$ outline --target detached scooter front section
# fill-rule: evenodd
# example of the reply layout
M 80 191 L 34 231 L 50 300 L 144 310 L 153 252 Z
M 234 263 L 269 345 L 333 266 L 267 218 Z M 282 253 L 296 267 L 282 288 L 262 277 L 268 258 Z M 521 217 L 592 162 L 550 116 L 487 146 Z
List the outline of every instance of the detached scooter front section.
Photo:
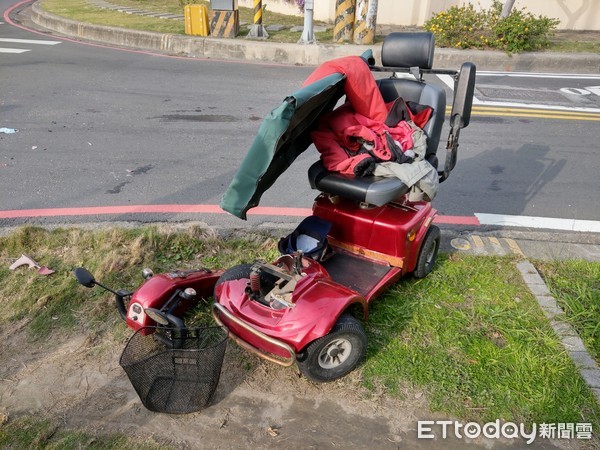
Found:
M 167 326 L 173 329 L 183 330 L 185 326 L 182 317 L 190 309 L 196 306 L 200 299 L 208 299 L 212 296 L 214 285 L 224 271 L 213 271 L 205 268 L 183 271 L 179 270 L 154 275 L 150 269 L 144 269 L 142 274 L 145 281 L 133 292 L 123 289 L 115 291 L 98 282 L 88 270 L 80 267 L 74 270 L 74 274 L 79 284 L 89 288 L 98 286 L 112 293 L 115 297 L 115 305 L 122 319 L 126 322 L 127 326 L 135 331 L 149 332 L 156 326 Z

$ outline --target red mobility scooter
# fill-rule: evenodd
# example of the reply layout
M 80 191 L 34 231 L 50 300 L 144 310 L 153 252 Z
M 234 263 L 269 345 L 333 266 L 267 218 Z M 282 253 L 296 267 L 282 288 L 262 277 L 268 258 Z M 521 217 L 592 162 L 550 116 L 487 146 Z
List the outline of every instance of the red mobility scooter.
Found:
M 294 232 L 280 242 L 281 257 L 272 263 L 258 262 L 236 266 L 225 271 L 197 270 L 145 275 L 146 280 L 135 292 L 113 291 L 120 314 L 134 330 L 148 330 L 166 345 L 175 348 L 185 339 L 186 328 L 181 316 L 200 299 L 214 295 L 213 317 L 239 345 L 265 359 L 284 366 L 298 365 L 301 372 L 311 381 L 324 382 L 344 376 L 355 368 L 365 356 L 367 338 L 360 321 L 352 313 L 367 317 L 369 304 L 403 275 L 411 273 L 419 279 L 428 275 L 433 268 L 440 242 L 440 231 L 432 222 L 436 214 L 429 201 L 409 201 L 409 187 L 397 178 L 366 176 L 359 177 L 328 171 L 320 160 L 310 168 L 308 176 L 311 187 L 320 192 L 313 205 L 313 214 L 304 220 Z M 430 107 L 432 114 L 422 128 L 426 137 L 425 159 L 435 168 L 440 181 L 445 181 L 456 164 L 459 132 L 469 124 L 475 81 L 475 65 L 465 62 L 459 70 L 433 70 L 434 39 L 432 33 L 391 33 L 384 41 L 381 54 L 382 67 L 374 67 L 370 51 L 362 56 L 372 72 L 391 72 L 391 76 L 380 78 L 376 82 L 385 103 L 399 99 Z M 258 205 L 261 196 L 312 142 L 311 134 L 316 128 L 320 118 L 334 110 L 346 93 L 346 74 L 335 72 L 308 84 L 290 96 L 264 120 L 248 153 L 221 202 L 223 209 L 243 219 L 249 209 Z M 444 89 L 423 79 L 428 74 L 453 75 L 455 82 L 444 165 L 438 169 L 437 151 L 446 114 L 446 93 Z M 74 271 L 79 282 L 88 287 L 98 284 L 84 268 Z
M 399 179 L 370 176 L 357 177 L 328 171 L 320 160 L 310 168 L 308 176 L 311 187 L 321 192 L 313 204 L 313 215 L 302 222 L 295 232 L 280 242 L 281 257 L 271 264 L 259 262 L 234 267 L 226 271 L 217 281 L 214 292 L 214 319 L 229 330 L 230 337 L 243 347 L 265 359 L 287 366 L 297 363 L 302 374 L 312 381 L 330 381 L 345 375 L 355 368 L 365 355 L 366 337 L 360 322 L 348 312 L 359 310 L 366 319 L 369 304 L 403 275 L 410 273 L 420 279 L 432 271 L 440 243 L 440 229 L 432 223 L 436 213 L 429 201 L 408 201 L 409 187 Z M 382 49 L 382 67 L 371 67 L 372 71 L 394 72 L 392 76 L 376 80 L 385 103 L 401 98 L 408 102 L 431 107 L 433 112 L 423 128 L 426 136 L 425 158 L 437 169 L 438 163 L 436 155 L 446 111 L 446 94 L 444 89 L 423 80 L 423 74 L 449 74 L 455 77 L 455 85 L 445 163 L 438 172 L 439 180 L 444 181 L 456 164 L 459 131 L 469 124 L 475 80 L 475 65 L 465 62 L 459 71 L 433 70 L 434 37 L 429 33 L 393 33 L 385 38 Z M 222 208 L 243 219 L 246 211 L 257 205 L 261 195 L 311 142 L 311 135 L 320 117 L 330 112 L 345 94 L 346 75 L 334 73 L 310 84 L 286 99 L 265 121 L 221 204 Z M 411 78 L 397 76 L 399 72 L 412 74 Z

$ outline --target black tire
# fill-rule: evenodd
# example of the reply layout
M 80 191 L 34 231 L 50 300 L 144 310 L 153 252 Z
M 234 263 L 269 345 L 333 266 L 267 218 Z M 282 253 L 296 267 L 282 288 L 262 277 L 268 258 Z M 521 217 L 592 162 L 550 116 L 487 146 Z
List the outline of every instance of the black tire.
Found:
M 249 280 L 252 264 L 242 264 L 233 267 L 225 271 L 219 278 L 215 284 L 214 289 L 215 290 L 214 297 L 216 300 L 216 287 L 223 283 L 227 281 L 238 280 L 244 278 L 248 278 Z
M 424 278 L 433 270 L 439 249 L 440 245 L 440 237 L 441 235 L 440 230 L 436 225 L 431 225 L 426 234 L 423 241 L 415 269 L 413 274 L 415 278 Z
M 303 358 L 298 360 L 298 365 L 301 372 L 306 378 L 314 382 L 329 382 L 344 376 L 356 368 L 365 356 L 367 343 L 367 337 L 359 321 L 349 314 L 343 314 L 328 334 L 310 343 L 303 352 Z
M 217 286 L 227 281 L 239 280 L 240 279 L 249 279 L 252 269 L 253 264 L 240 264 L 242 265 L 235 266 L 225 271 L 217 281 L 214 288 L 213 297 L 217 300 L 216 291 Z M 275 276 L 261 271 L 260 280 L 261 286 L 260 295 L 253 299 L 269 307 L 269 303 L 265 300 L 264 296 L 273 288 L 275 283 L 279 279 Z

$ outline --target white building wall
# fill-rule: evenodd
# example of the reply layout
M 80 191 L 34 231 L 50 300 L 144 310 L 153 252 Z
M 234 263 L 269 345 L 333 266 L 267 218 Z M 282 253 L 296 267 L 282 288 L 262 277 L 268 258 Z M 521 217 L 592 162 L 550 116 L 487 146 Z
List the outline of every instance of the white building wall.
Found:
M 600 30 L 600 0 L 517 0 L 514 8 L 525 9 L 535 15 L 543 15 L 561 20 L 558 29 Z M 470 2 L 466 0 L 379 0 L 378 9 L 377 23 L 384 24 L 404 25 L 408 26 L 421 25 L 434 14 L 450 7 L 463 5 Z M 315 20 L 330 22 L 335 21 L 335 0 L 314 0 L 315 4 L 314 16 Z M 288 14 L 301 14 L 296 5 L 283 0 L 262 0 L 268 10 Z M 489 8 L 494 0 L 470 0 L 476 7 Z M 239 0 L 239 6 L 248 7 L 253 7 L 253 0 Z

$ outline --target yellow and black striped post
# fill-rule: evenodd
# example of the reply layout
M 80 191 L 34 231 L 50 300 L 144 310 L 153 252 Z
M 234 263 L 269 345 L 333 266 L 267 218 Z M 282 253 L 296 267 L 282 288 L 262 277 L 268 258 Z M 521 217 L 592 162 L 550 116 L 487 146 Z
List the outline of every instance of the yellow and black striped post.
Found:
M 357 0 L 354 24 L 354 29 L 353 40 L 355 44 L 372 44 L 374 41 L 376 24 L 377 8 L 377 0 Z
M 239 33 L 239 10 L 211 10 L 210 15 L 210 26 L 213 37 L 226 38 L 235 38 Z
M 260 38 L 265 39 L 269 37 L 269 36 L 262 24 L 263 20 L 263 13 L 262 0 L 254 0 L 253 2 L 254 8 L 253 23 L 247 36 L 249 38 Z
M 335 20 L 333 36 L 334 43 L 348 42 L 352 41 L 355 16 L 356 0 L 336 0 Z
M 262 25 L 263 8 L 262 7 L 262 0 L 254 0 L 253 5 L 254 3 L 254 14 L 253 19 L 254 17 L 253 23 L 256 25 Z

